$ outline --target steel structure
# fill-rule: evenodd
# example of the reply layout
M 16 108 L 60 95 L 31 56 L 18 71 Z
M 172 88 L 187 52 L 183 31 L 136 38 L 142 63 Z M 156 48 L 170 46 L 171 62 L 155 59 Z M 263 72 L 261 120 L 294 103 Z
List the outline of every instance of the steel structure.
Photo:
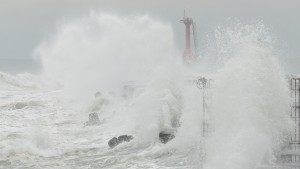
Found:
M 289 149 L 288 153 L 285 154 L 284 158 L 286 162 L 297 163 L 299 164 L 299 169 L 300 167 L 300 76 L 291 75 L 289 79 L 290 83 L 290 87 L 292 103 L 291 110 L 291 117 L 294 122 L 294 127 L 290 142 Z
M 207 91 L 210 87 L 210 79 L 208 79 L 204 77 L 198 77 L 194 82 L 198 88 L 202 91 L 202 109 L 203 113 L 202 130 L 202 135 L 203 137 L 207 137 L 211 131 L 210 127 L 209 116 L 208 98 L 208 94 Z
M 290 116 L 294 122 L 294 126 L 292 136 L 291 136 L 289 145 L 286 147 L 281 156 L 281 161 L 291 166 L 294 168 L 300 169 L 300 76 L 291 75 L 288 78 L 290 86 L 291 97 L 292 101 Z
M 291 107 L 291 117 L 293 120 L 295 124 L 294 132 L 291 139 L 291 144 L 295 144 L 300 145 L 300 77 L 292 77 L 290 80 L 291 97 L 293 101 L 291 102 L 293 103 Z M 300 161 L 300 155 L 299 157 L 299 163 Z

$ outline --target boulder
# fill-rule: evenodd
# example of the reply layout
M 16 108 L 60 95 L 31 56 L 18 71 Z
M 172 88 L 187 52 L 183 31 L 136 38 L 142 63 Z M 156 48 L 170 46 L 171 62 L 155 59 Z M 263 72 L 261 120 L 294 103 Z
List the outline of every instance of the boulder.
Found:
M 164 130 L 159 133 L 159 138 L 161 142 L 165 144 L 174 138 L 175 138 L 175 134 L 176 130 L 174 129 L 167 129 L 165 130 Z
M 125 141 L 128 142 L 132 140 L 133 138 L 133 136 L 129 135 L 122 135 L 118 137 L 119 138 L 113 137 L 113 138 L 109 140 L 108 144 L 110 148 L 114 148 L 115 147 L 121 143 Z
M 118 138 L 114 137 L 110 140 L 109 140 L 108 144 L 110 148 L 113 148 L 119 144 L 121 143 L 119 142 Z
M 118 140 L 123 142 L 124 141 L 128 142 L 132 140 L 133 138 L 133 136 L 129 135 L 122 135 L 118 137 Z

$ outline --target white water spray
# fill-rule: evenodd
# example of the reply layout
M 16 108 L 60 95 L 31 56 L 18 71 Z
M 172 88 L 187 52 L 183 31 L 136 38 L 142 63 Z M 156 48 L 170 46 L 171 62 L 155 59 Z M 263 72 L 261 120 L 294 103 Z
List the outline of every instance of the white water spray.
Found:
M 75 100 L 89 104 L 85 101 L 90 99 L 97 90 L 105 94 L 113 92 L 120 96 L 122 87 L 128 83 L 145 88 L 145 92 L 139 95 L 129 103 L 125 109 L 111 106 L 107 109 L 115 114 L 114 121 L 111 121 L 113 131 L 121 127 L 123 132 L 127 130 L 131 131 L 134 130 L 145 140 L 156 140 L 158 136 L 157 134 L 164 125 L 164 121 L 168 124 L 172 115 L 165 115 L 161 112 L 168 112 L 168 108 L 164 110 L 163 100 L 166 95 L 178 92 L 176 86 L 182 82 L 180 56 L 174 46 L 173 41 L 173 31 L 170 25 L 153 19 L 148 16 L 134 16 L 122 17 L 101 13 L 97 14 L 92 12 L 89 16 L 66 24 L 62 26 L 51 40 L 43 44 L 36 50 L 36 54 L 41 58 L 44 70 L 44 75 L 64 86 L 63 90 Z
M 216 43 L 220 45 L 218 49 L 223 60 L 224 65 L 216 74 L 213 80 L 211 113 L 214 131 L 211 136 L 207 139 L 207 160 L 205 166 L 207 168 L 219 169 L 223 168 L 232 169 L 252 169 L 257 167 L 262 164 L 269 164 L 274 162 L 276 153 L 280 150 L 281 146 L 288 143 L 288 136 L 291 131 L 291 121 L 289 116 L 290 102 L 287 80 L 280 66 L 272 48 L 272 41 L 265 27 L 260 23 L 245 25 L 239 23 L 235 23 L 229 27 L 218 29 L 216 35 Z
M 91 12 L 89 16 L 62 25 L 52 39 L 42 44 L 35 52 L 41 59 L 45 75 L 49 78 L 63 85 L 66 90 L 74 96 L 79 97 L 86 98 L 90 96 L 96 91 L 120 90 L 124 82 L 135 81 L 142 83 L 145 81 L 149 81 L 152 77 L 162 73 L 170 73 L 172 65 L 167 63 L 171 62 L 174 63 L 178 62 L 179 56 L 174 48 L 173 39 L 173 32 L 171 26 L 162 22 L 154 20 L 148 16 L 136 16 L 120 17 L 113 15 Z
M 149 168 L 180 168 L 203 167 L 207 169 L 252 169 L 266 163 L 271 163 L 280 147 L 285 142 L 290 130 L 289 107 L 289 95 L 285 77 L 272 48 L 272 41 L 267 31 L 260 23 L 247 25 L 239 23 L 232 26 L 217 29 L 216 37 L 211 46 L 216 52 L 206 51 L 208 57 L 214 55 L 217 59 L 209 62 L 217 73 L 213 74 L 209 92 L 208 113 L 210 117 L 210 135 L 205 138 L 201 136 L 203 115 L 202 101 L 203 93 L 196 87 L 185 82 L 193 75 L 201 74 L 205 71 L 198 71 L 183 68 L 179 61 L 180 57 L 173 43 L 173 32 L 170 25 L 153 19 L 148 16 L 138 16 L 120 17 L 115 15 L 91 13 L 89 16 L 61 25 L 54 37 L 37 47 L 36 54 L 41 60 L 44 69 L 43 76 L 63 86 L 62 91 L 33 94 L 28 93 L 26 98 L 30 104 L 32 98 L 44 100 L 43 106 L 28 106 L 23 108 L 10 110 L 12 103 L 7 104 L 1 108 L 15 124 L 5 128 L 5 135 L 1 136 L 0 149 L 8 153 L 0 154 L 1 160 L 13 158 L 18 159 L 19 154 L 14 154 L 9 152 L 20 152 L 30 158 L 36 154 L 42 162 L 34 165 L 66 168 L 66 166 L 82 168 L 138 168 L 145 166 Z M 84 120 L 76 118 L 81 111 L 62 106 L 65 94 L 77 101 L 69 103 L 73 106 L 80 104 L 87 106 L 96 91 L 100 91 L 108 102 L 98 114 L 103 122 L 100 126 L 82 127 Z M 19 129 L 31 122 L 33 117 L 48 139 L 32 139 L 28 141 L 33 143 L 30 149 L 14 150 L 19 148 L 12 145 L 19 141 L 8 137 L 12 131 L 20 131 L 22 139 L 28 140 L 28 131 Z M 174 117 L 181 121 L 175 139 L 165 145 L 158 142 L 158 132 L 170 126 Z M 123 134 L 134 134 L 134 141 L 112 149 L 107 149 L 107 142 L 110 138 Z M 122 98 L 119 92 L 128 81 L 144 86 L 142 90 L 134 93 L 132 97 Z M 27 115 L 18 119 L 10 118 L 20 112 Z M 200 161 L 202 157 L 203 150 L 205 150 L 204 162 Z M 25 159 L 23 163 L 17 165 L 31 164 Z M 42 158 L 54 155 L 54 158 Z M 12 97 L 9 92 L 6 97 Z M 202 61 L 201 66 L 207 63 Z

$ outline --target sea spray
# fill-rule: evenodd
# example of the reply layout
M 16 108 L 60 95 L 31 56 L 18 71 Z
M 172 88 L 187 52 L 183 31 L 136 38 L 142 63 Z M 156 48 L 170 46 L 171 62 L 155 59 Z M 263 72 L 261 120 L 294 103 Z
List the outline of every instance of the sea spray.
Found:
M 272 41 L 266 28 L 260 23 L 248 24 L 244 25 L 238 22 L 236 22 L 229 27 L 217 29 L 216 38 L 216 42 L 223 66 L 216 74 L 213 81 L 212 94 L 211 115 L 214 126 L 214 131 L 206 141 L 207 155 L 205 163 L 205 168 L 218 169 L 252 169 L 264 163 L 270 163 L 274 158 L 275 152 L 279 150 L 284 143 L 287 143 L 288 135 L 291 130 L 291 122 L 289 117 L 290 99 L 286 79 L 272 48 Z
M 54 37 L 37 48 L 36 53 L 41 59 L 46 77 L 61 84 L 65 93 L 85 104 L 97 90 L 105 94 L 111 91 L 120 91 L 123 85 L 129 82 L 143 86 L 141 91 L 134 94 L 133 98 L 125 99 L 118 104 L 115 100 L 104 109 L 110 115 L 99 129 L 111 135 L 132 134 L 127 132 L 133 132 L 135 140 L 142 144 L 156 144 L 158 140 L 158 134 L 169 122 L 171 114 L 163 115 L 173 109 L 179 116 L 180 126 L 174 140 L 170 142 L 171 148 L 186 157 L 198 162 L 202 157 L 203 145 L 205 140 L 205 168 L 252 169 L 264 162 L 269 162 L 273 157 L 275 151 L 284 143 L 290 127 L 288 114 L 289 108 L 289 97 L 285 77 L 275 56 L 272 47 L 272 39 L 261 23 L 246 25 L 239 23 L 226 29 L 220 28 L 216 31 L 215 52 L 209 55 L 215 55 L 216 59 L 212 59 L 210 63 L 217 73 L 212 76 L 212 85 L 210 91 L 212 100 L 209 106 L 211 121 L 211 126 L 214 130 L 207 139 L 202 137 L 203 97 L 201 91 L 193 85 L 185 83 L 191 77 L 204 72 L 195 71 L 197 65 L 193 65 L 195 70 L 181 68 L 179 55 L 174 47 L 172 28 L 167 24 L 154 20 L 148 16 L 136 16 L 122 17 L 100 13 L 92 13 L 88 16 L 63 24 Z M 198 166 L 204 164 L 190 161 Z
M 132 81 L 145 81 L 152 77 L 155 71 L 170 62 L 174 63 L 179 59 L 177 51 L 174 47 L 173 40 L 173 31 L 170 25 L 153 19 L 148 16 L 136 16 L 118 17 L 120 16 L 101 13 L 91 12 L 89 16 L 65 23 L 60 26 L 56 33 L 51 39 L 46 41 L 37 48 L 35 53 L 41 60 L 44 72 L 43 72 L 46 77 L 59 83 L 64 86 L 64 90 L 73 97 L 84 101 L 97 91 L 116 91 L 120 90 L 125 82 Z
M 168 96 L 173 97 L 173 95 L 177 97 L 183 77 L 180 56 L 174 46 L 173 31 L 170 25 L 153 19 L 148 16 L 130 16 L 122 17 L 115 15 L 91 12 L 89 16 L 65 23 L 58 29 L 56 34 L 50 39 L 41 44 L 36 50 L 35 53 L 42 63 L 44 77 L 61 85 L 63 92 L 76 101 L 71 103 L 74 107 L 80 104 L 84 106 L 89 104 L 95 92 L 100 91 L 105 98 L 111 92 L 121 97 L 123 87 L 129 84 L 134 88 L 138 86 L 142 88 L 142 92 L 129 99 L 123 98 L 124 103 L 116 103 L 116 100 L 109 100 L 106 110 L 110 119 L 102 119 L 107 122 L 112 133 L 121 134 L 121 132 L 135 132 L 143 142 L 149 141 L 152 143 L 157 141 L 159 131 L 163 129 L 165 124 L 170 124 L 174 115 L 172 107 L 178 106 L 169 104 L 169 99 L 163 100 Z M 103 110 L 100 114 L 101 119 Z

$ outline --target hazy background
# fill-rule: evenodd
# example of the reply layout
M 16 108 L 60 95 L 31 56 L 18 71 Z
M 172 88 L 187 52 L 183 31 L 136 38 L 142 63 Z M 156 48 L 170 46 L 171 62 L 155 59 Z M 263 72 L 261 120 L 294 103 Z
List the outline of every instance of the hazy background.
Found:
M 60 22 L 88 14 L 90 10 L 110 12 L 122 15 L 139 14 L 149 14 L 156 18 L 169 23 L 173 26 L 175 33 L 176 46 L 182 51 L 184 47 L 184 26 L 179 21 L 183 16 L 183 9 L 187 9 L 187 14 L 197 22 L 198 30 L 198 37 L 200 44 L 205 43 L 205 35 L 211 34 L 216 26 L 225 22 L 225 20 L 231 17 L 240 19 L 243 22 L 249 22 L 257 20 L 261 20 L 271 29 L 272 33 L 276 36 L 279 43 L 278 49 L 281 55 L 280 59 L 287 73 L 300 74 L 300 9 L 300 0 L 153 0 L 149 1 L 143 0 L 0 0 L 0 71 L 8 71 L 13 72 L 14 66 L 24 70 L 28 70 L 38 66 L 32 60 L 32 53 L 36 46 L 46 38 L 52 35 L 55 31 Z

